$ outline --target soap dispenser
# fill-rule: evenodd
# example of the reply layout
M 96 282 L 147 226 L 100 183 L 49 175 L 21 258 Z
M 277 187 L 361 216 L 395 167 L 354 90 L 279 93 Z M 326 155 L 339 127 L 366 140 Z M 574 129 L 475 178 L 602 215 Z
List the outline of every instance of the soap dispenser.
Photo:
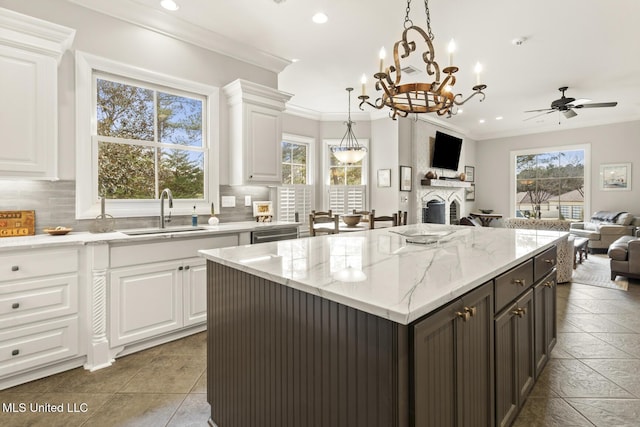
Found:
M 198 225 L 198 216 L 196 212 L 196 206 L 193 206 L 192 221 L 192 226 L 194 226 L 194 227 Z

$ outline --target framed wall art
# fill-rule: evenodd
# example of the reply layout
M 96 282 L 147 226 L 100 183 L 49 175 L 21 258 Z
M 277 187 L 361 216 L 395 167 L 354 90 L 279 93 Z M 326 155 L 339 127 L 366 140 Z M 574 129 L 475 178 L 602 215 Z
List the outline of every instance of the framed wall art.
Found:
M 408 191 L 408 192 L 412 191 L 412 167 L 408 166 L 400 166 L 400 191 Z
M 472 166 L 465 166 L 464 172 L 465 174 L 465 181 L 468 182 L 474 182 L 475 180 L 475 168 Z
M 600 189 L 604 191 L 631 191 L 631 163 L 613 163 L 611 164 L 601 164 L 599 177 Z
M 379 169 L 377 172 L 377 186 L 380 187 L 391 187 L 391 169 Z
M 475 201 L 475 184 L 471 184 L 470 187 L 466 188 L 465 189 L 465 201 Z

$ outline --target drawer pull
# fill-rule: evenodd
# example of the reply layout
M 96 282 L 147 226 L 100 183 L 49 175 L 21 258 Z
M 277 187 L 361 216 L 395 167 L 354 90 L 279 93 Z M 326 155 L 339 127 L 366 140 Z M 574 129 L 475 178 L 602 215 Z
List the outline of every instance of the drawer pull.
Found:
M 11 267 L 11 271 L 15 271 L 14 272 L 19 270 L 19 266 L 15 265 Z
M 469 312 L 465 310 L 466 311 L 460 312 L 456 312 L 456 316 L 457 316 L 463 320 L 465 322 L 469 320 L 471 316 Z
M 18 353 L 21 352 L 17 349 L 13 349 L 15 350 L 12 350 L 12 356 L 16 356 L 20 354 Z
M 513 314 L 518 316 L 519 317 L 523 317 L 526 313 L 526 308 L 517 308 L 511 312 Z
M 544 286 L 549 288 L 553 287 L 554 283 L 553 281 L 548 281 L 544 283 Z
M 514 279 L 513 282 L 513 284 L 516 284 L 520 286 L 525 286 L 526 282 L 526 280 L 524 279 Z
M 179 266 L 178 269 L 178 271 L 182 271 L 183 270 L 183 266 Z
M 189 270 L 190 268 L 190 266 L 188 265 L 184 267 L 185 270 Z
M 552 264 L 551 265 L 555 264 L 555 259 L 545 259 L 544 262 L 548 264 Z
M 20 304 L 18 303 L 13 303 L 12 305 L 12 309 L 18 309 L 20 306 Z
M 472 317 L 476 315 L 477 311 L 476 307 L 465 307 L 464 310 L 466 312 Z

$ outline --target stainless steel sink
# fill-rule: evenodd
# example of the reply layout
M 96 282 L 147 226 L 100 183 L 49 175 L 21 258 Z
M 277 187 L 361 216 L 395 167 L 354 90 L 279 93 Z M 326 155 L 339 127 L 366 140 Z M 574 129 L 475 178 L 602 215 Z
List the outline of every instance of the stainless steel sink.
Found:
M 161 234 L 174 233 L 187 232 L 191 231 L 206 230 L 206 228 L 202 227 L 185 226 L 168 227 L 162 228 L 157 227 L 136 229 L 120 230 L 119 231 L 129 236 L 140 235 Z

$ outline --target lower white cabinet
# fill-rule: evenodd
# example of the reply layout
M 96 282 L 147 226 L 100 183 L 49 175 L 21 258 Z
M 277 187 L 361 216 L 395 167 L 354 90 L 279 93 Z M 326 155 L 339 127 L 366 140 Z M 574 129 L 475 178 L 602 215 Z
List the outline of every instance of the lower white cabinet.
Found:
M 185 327 L 205 322 L 206 318 L 206 261 L 200 258 L 191 258 L 183 260 L 162 262 L 115 269 L 110 274 L 110 340 L 112 346 L 119 346 L 153 337 Z
M 79 278 L 78 274 L 79 254 L 77 248 L 40 249 L 20 250 L 0 254 L 0 389 L 16 383 L 15 377 L 32 370 L 44 369 L 82 355 L 80 348 L 79 325 Z M 31 379 L 41 375 L 34 374 Z

